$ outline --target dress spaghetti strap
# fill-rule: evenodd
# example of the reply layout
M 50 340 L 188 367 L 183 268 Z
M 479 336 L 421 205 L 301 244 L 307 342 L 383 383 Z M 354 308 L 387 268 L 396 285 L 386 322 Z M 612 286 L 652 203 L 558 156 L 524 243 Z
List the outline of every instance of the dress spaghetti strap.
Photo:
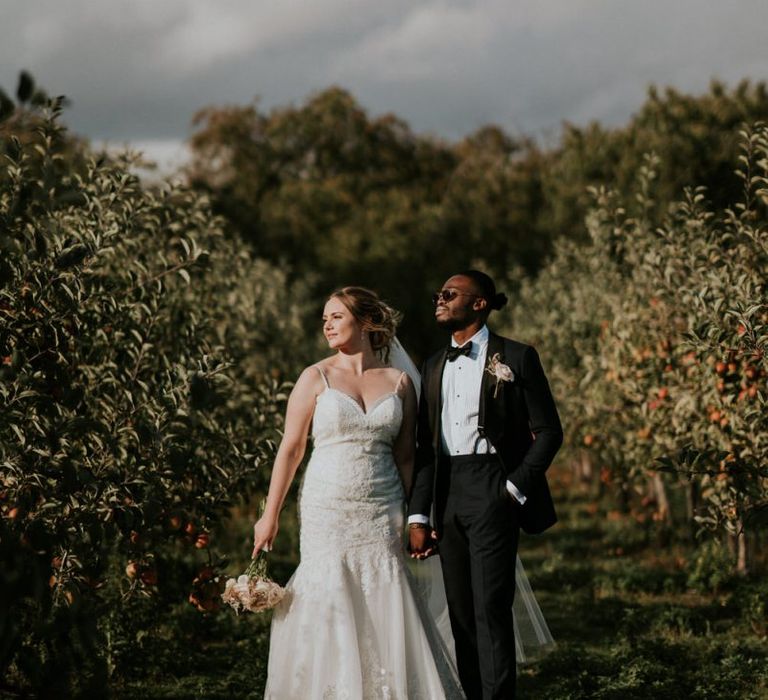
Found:
M 326 375 L 318 364 L 313 367 L 315 367 L 321 376 L 326 387 L 326 388 L 330 388 L 330 385 Z
M 400 395 L 403 380 L 407 374 L 407 372 L 403 371 L 402 371 L 399 377 L 394 390 L 394 393 Z

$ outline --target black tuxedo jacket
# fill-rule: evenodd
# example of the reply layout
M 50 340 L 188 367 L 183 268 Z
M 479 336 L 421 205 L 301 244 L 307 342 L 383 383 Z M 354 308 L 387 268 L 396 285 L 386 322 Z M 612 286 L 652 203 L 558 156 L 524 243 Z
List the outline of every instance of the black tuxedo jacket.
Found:
M 501 383 L 495 397 L 496 378 L 484 370 L 480 391 L 478 427 L 480 434 L 486 437 L 496 450 L 507 477 L 527 499 L 520 511 L 520 525 L 526 533 L 540 533 L 553 525 L 557 520 L 545 473 L 563 441 L 563 433 L 558 413 L 537 353 L 533 347 L 490 333 L 488 343 L 486 363 L 497 353 L 514 374 L 514 381 Z M 414 481 L 409 504 L 409 514 L 429 515 L 434 502 L 436 517 L 436 527 L 440 530 L 445 501 L 445 480 L 440 477 L 447 464 L 441 446 L 442 377 L 446 359 L 446 348 L 427 359 L 423 368 Z

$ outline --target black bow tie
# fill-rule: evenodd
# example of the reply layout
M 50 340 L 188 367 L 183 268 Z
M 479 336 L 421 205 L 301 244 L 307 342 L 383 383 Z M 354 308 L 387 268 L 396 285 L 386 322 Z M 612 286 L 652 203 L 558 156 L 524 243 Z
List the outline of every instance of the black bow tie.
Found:
M 469 342 L 464 345 L 460 347 L 456 346 L 449 346 L 447 349 L 447 360 L 451 362 L 455 361 L 461 354 L 470 358 L 472 347 L 472 342 Z

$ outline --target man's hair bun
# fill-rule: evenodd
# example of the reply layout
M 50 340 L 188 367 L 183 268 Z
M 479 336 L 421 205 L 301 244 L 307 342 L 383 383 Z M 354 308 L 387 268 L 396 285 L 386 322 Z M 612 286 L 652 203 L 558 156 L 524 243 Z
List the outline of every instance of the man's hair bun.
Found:
M 498 310 L 502 308 L 507 304 L 508 300 L 507 296 L 503 293 L 497 293 L 491 302 L 491 309 Z

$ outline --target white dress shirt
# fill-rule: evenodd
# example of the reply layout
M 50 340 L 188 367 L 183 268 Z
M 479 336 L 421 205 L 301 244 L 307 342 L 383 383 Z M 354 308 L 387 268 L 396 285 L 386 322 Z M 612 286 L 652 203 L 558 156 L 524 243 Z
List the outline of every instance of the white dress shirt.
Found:
M 482 378 L 485 370 L 489 333 L 488 327 L 484 325 L 463 347 L 471 343 L 471 350 L 468 356 L 460 355 L 453 361 L 447 361 L 443 372 L 441 388 L 442 395 L 441 432 L 440 437 L 442 448 L 447 455 L 489 454 L 496 452 L 488 440 L 478 433 L 479 402 Z M 506 485 L 508 492 L 522 504 L 527 499 L 508 479 Z M 429 517 L 418 514 L 409 517 L 408 523 L 429 523 Z M 452 338 L 451 343 L 452 347 L 458 347 L 458 343 Z
M 463 347 L 469 344 L 471 348 L 470 356 L 460 355 L 453 361 L 446 362 L 442 378 L 441 445 L 447 455 L 489 454 L 496 451 L 485 438 L 481 438 L 478 431 L 479 403 L 481 384 L 486 361 L 489 332 L 487 326 L 483 326 Z M 452 347 L 458 347 L 457 343 L 452 339 Z

